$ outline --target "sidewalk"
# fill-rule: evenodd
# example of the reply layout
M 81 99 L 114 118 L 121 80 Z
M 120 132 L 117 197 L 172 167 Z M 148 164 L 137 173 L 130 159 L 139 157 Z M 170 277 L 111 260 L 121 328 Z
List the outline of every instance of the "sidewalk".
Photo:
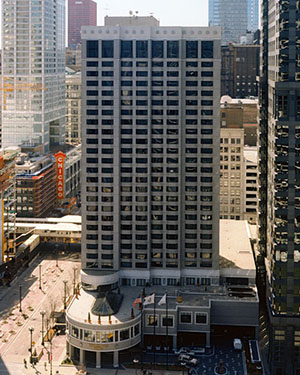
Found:
M 136 369 L 125 369 L 121 368 L 115 369 L 105 369 L 87 368 L 87 373 L 90 375 L 142 375 L 142 371 L 140 369 L 134 370 Z M 75 375 L 80 370 L 74 366 L 53 366 L 53 375 Z M 44 365 L 38 365 L 34 368 L 31 367 L 27 369 L 23 369 L 22 375 L 49 375 L 50 371 L 49 365 L 47 362 L 47 370 L 45 370 Z M 182 371 L 172 371 L 152 370 L 152 375 L 183 375 Z

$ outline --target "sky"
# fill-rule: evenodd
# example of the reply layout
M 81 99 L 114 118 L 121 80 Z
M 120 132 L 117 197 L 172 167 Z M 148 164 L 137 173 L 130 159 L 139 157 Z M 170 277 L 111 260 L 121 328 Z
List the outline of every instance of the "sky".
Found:
M 134 12 L 138 11 L 140 16 L 148 16 L 151 14 L 160 20 L 160 26 L 208 26 L 208 0 L 129 0 L 95 0 L 98 5 L 98 24 L 99 26 L 104 24 L 104 16 L 128 16 L 130 11 Z
M 98 23 L 99 26 L 104 25 L 104 18 L 106 15 L 111 16 L 129 16 L 130 11 L 134 12 L 138 11 L 138 15 L 143 16 L 148 16 L 152 14 L 155 18 L 159 19 L 161 26 L 208 26 L 208 0 L 95 0 L 98 5 L 97 13 Z M 1 28 L 0 31 L 0 47 L 2 43 L 1 38 Z M 66 40 L 67 38 L 67 24 L 66 26 Z M 0 2 L 0 12 L 2 11 Z M 66 9 L 68 1 L 66 0 Z M 67 21 L 67 13 L 66 15 L 66 23 Z

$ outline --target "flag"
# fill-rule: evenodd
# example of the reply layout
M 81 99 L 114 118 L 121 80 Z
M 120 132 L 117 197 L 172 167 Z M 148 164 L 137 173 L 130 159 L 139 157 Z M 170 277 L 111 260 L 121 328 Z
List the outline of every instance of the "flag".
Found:
M 136 307 L 136 305 L 142 303 L 142 299 L 139 297 L 140 298 L 136 298 L 133 304 L 134 307 Z
M 143 305 L 145 306 L 151 304 L 155 303 L 155 294 L 153 293 L 152 295 L 148 296 L 145 297 Z
M 166 296 L 168 295 L 165 294 L 158 303 L 159 306 L 167 304 L 166 303 Z

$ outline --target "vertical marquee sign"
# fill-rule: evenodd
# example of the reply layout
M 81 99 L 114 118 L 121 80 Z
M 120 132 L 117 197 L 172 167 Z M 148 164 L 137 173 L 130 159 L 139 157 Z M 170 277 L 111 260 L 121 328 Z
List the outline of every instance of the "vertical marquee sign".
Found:
M 57 199 L 62 200 L 60 199 L 64 199 L 64 163 L 66 156 L 62 151 L 59 152 L 55 154 L 57 170 Z

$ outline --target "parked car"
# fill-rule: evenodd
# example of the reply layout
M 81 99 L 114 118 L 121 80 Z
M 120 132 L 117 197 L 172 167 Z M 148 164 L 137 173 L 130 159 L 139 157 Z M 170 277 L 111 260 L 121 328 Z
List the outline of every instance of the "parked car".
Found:
M 185 354 L 180 354 L 178 357 L 178 361 L 182 363 L 186 363 L 188 365 L 192 365 L 194 366 L 198 364 L 198 360 L 195 358 L 194 358 L 189 355 Z
M 233 346 L 235 350 L 240 350 L 238 351 L 242 350 L 242 343 L 240 339 L 238 338 L 234 338 L 233 341 Z
M 187 347 L 181 347 L 180 349 L 174 350 L 174 353 L 175 355 L 186 354 L 193 356 L 195 355 L 194 351 L 190 349 Z

